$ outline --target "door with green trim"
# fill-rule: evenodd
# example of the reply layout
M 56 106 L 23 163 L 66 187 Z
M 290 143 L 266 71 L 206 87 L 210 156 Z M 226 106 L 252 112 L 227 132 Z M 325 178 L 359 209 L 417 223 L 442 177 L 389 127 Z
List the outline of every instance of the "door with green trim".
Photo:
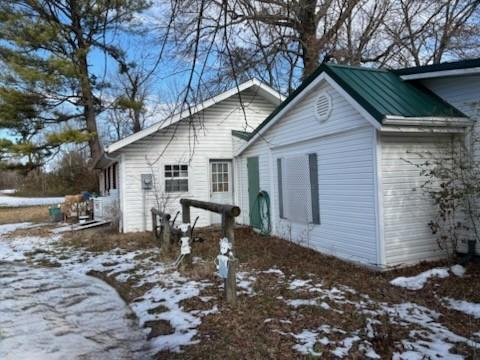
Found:
M 260 190 L 259 179 L 259 161 L 258 157 L 247 157 L 248 183 L 249 209 L 250 225 L 255 228 L 259 229 L 261 225 L 260 216 L 259 202 L 257 197 Z

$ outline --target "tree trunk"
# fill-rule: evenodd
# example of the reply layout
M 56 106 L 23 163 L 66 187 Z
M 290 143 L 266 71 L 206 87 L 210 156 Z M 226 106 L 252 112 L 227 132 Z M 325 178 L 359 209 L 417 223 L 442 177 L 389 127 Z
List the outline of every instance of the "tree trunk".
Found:
M 83 31 L 80 19 L 81 17 L 79 6 L 76 0 L 70 1 L 70 6 L 72 21 L 72 26 L 76 36 L 76 41 L 78 48 L 75 54 L 76 59 L 73 61 L 77 63 L 80 78 L 81 98 L 81 104 L 84 109 L 84 114 L 87 130 L 91 136 L 88 142 L 90 151 L 90 155 L 92 159 L 97 159 L 101 154 L 102 150 L 97 129 L 95 105 L 95 100 L 89 77 L 88 62 L 87 58 L 89 50 L 89 48 L 83 37 Z
M 317 0 L 306 0 L 301 2 L 300 1 L 298 17 L 301 24 L 299 31 L 300 40 L 302 48 L 302 57 L 304 65 L 303 74 L 302 78 L 304 79 L 315 71 L 319 64 L 320 51 L 317 36 L 316 10 Z
M 135 108 L 133 111 L 133 132 L 136 133 L 142 130 L 141 121 L 141 110 Z

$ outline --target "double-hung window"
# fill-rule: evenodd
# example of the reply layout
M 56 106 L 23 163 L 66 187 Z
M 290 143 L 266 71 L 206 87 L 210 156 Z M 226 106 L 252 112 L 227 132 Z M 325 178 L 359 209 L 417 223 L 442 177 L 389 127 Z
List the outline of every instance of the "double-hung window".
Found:
M 279 158 L 277 160 L 277 182 L 279 205 L 279 212 L 280 218 L 286 219 L 298 223 L 320 224 L 319 198 L 317 154 L 313 153 L 304 155 L 295 155 Z
M 173 165 L 164 165 L 165 188 L 165 192 L 169 193 L 174 192 L 188 192 L 188 165 L 184 164 L 177 164 Z

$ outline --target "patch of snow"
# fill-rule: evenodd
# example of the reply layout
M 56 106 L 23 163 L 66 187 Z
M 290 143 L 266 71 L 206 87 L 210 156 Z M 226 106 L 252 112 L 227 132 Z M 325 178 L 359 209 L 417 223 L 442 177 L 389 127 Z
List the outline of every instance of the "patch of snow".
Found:
M 277 268 L 272 268 L 264 271 L 262 271 L 262 273 L 267 274 L 273 274 L 277 275 L 281 277 L 285 277 L 284 272 Z
M 290 306 L 294 307 L 295 308 L 302 306 L 317 306 L 317 305 L 326 310 L 330 310 L 331 309 L 330 305 L 325 302 L 320 302 L 318 298 L 314 298 L 312 299 L 300 299 L 286 300 L 286 303 Z
M 253 285 L 256 281 L 256 277 L 250 273 L 248 272 L 239 272 L 236 274 L 237 282 L 237 287 L 245 294 L 249 296 L 254 296 L 255 292 L 253 288 Z
M 311 283 L 312 280 L 310 279 L 306 280 L 296 279 L 292 281 L 291 281 L 289 285 L 289 289 L 292 290 L 296 290 L 296 289 L 305 287 L 311 284 L 308 283 Z
M 445 278 L 449 276 L 448 268 L 434 268 L 411 277 L 398 277 L 389 282 L 391 284 L 400 287 L 406 288 L 410 290 L 417 290 L 422 289 L 425 284 L 428 280 L 428 279 L 432 277 Z
M 61 226 L 59 226 L 55 228 L 51 229 L 51 232 L 57 234 L 58 234 L 70 231 L 74 228 L 74 225 L 72 224 L 64 224 Z
M 363 343 L 359 345 L 359 350 L 364 354 L 366 358 L 371 359 L 381 359 L 380 354 L 379 356 L 373 348 L 371 344 L 365 343 Z
M 4 190 L 0 190 L 0 194 L 6 194 L 4 195 L 12 194 L 16 193 L 16 189 L 2 189 Z
M 322 306 L 322 300 L 328 300 L 331 305 L 340 304 L 353 305 L 358 313 L 366 316 L 366 323 L 363 327 L 349 333 L 339 329 L 329 328 L 327 324 L 317 329 L 307 329 L 299 334 L 284 333 L 285 336 L 293 336 L 297 342 L 295 349 L 303 354 L 308 354 L 312 355 L 316 353 L 312 347 L 321 336 L 329 331 L 336 331 L 345 335 L 344 339 L 339 342 L 330 339 L 330 348 L 334 348 L 333 355 L 340 357 L 347 357 L 354 343 L 358 343 L 358 348 L 365 358 L 377 359 L 381 357 L 374 351 L 369 339 L 375 338 L 375 330 L 372 324 L 380 323 L 379 316 L 387 316 L 391 323 L 410 328 L 415 328 L 397 346 L 401 347 L 403 351 L 397 351 L 394 356 L 397 360 L 435 358 L 442 359 L 459 359 L 463 357 L 449 352 L 459 342 L 473 348 L 480 348 L 480 342 L 455 334 L 438 321 L 440 314 L 432 310 L 414 303 L 391 304 L 374 301 L 368 296 L 343 285 L 338 285 L 329 289 L 323 287 L 319 284 L 312 285 L 312 281 L 307 280 L 295 281 L 293 288 L 318 293 L 318 297 L 311 299 L 284 299 L 286 303 L 295 307 L 303 305 Z M 440 276 L 448 276 L 448 269 L 439 272 Z M 360 338 L 363 333 L 367 334 L 365 338 Z M 354 294 L 356 299 L 351 299 Z
M 315 299 L 300 299 L 286 300 L 287 305 L 291 306 L 295 308 L 302 306 L 313 306 L 317 305 L 317 303 L 318 299 L 314 298 Z
M 401 353 L 397 352 L 393 358 L 399 360 L 416 358 L 421 359 L 427 358 L 430 359 L 442 358 L 449 359 L 463 359 L 462 356 L 453 354 L 449 351 L 455 343 L 464 343 L 473 348 L 480 348 L 480 344 L 464 337 L 458 335 L 452 332 L 442 324 L 436 321 L 441 315 L 437 312 L 422 306 L 412 303 L 402 303 L 404 304 L 388 305 L 384 305 L 384 311 L 390 316 L 393 321 L 405 326 L 416 325 L 423 329 L 410 331 L 410 338 L 402 340 L 402 344 L 407 351 Z
M 197 332 L 196 328 L 200 325 L 201 321 L 198 317 L 186 311 L 179 305 L 181 301 L 198 296 L 201 290 L 205 285 L 195 281 L 186 281 L 173 288 L 166 288 L 155 286 L 130 305 L 140 320 L 142 327 L 147 321 L 160 320 L 164 320 L 168 321 L 175 331 L 172 334 L 160 336 L 152 340 L 152 345 L 157 351 L 168 350 L 176 352 L 180 351 L 182 346 L 198 343 L 199 342 L 193 339 Z M 159 313 L 152 313 L 152 309 L 162 306 L 169 310 Z
M 449 308 L 462 312 L 475 318 L 478 319 L 480 318 L 480 304 L 476 303 L 472 303 L 467 301 L 462 300 L 458 300 L 450 298 L 444 298 L 445 305 Z
M 8 224 L 0 225 L 0 235 L 1 235 L 13 232 L 19 229 L 24 229 L 33 227 L 35 225 L 29 222 L 23 222 L 25 223 L 20 223 Z
M 331 352 L 338 357 L 342 358 L 348 355 L 354 343 L 359 341 L 360 337 L 356 335 L 350 337 L 348 337 L 341 341 L 341 346 L 340 346 L 333 350 Z
M 57 241 L 62 238 L 62 234 L 54 234 L 49 237 L 16 237 L 4 239 L 0 242 L 0 260 L 9 261 L 27 259 L 25 253 L 29 253 L 28 258 L 34 264 L 42 260 L 58 263 L 62 272 L 72 274 L 85 274 L 93 269 L 114 277 L 118 281 L 132 281 L 134 286 L 140 287 L 148 283 L 149 289 L 144 295 L 140 297 L 130 306 L 139 319 L 142 327 L 149 320 L 164 320 L 170 323 L 173 330 L 172 334 L 153 337 L 149 342 L 154 353 L 164 350 L 181 351 L 181 346 L 197 343 L 193 339 L 201 322 L 201 318 L 219 311 L 216 304 L 211 309 L 186 311 L 179 303 L 186 299 L 198 296 L 202 288 L 213 285 L 206 281 L 191 281 L 172 269 L 171 265 L 152 260 L 152 256 L 157 256 L 160 251 L 156 249 L 129 251 L 118 249 L 102 252 L 91 252 L 76 248 L 59 247 Z M 4 227 L 3 231 L 10 232 L 20 227 L 27 227 L 31 225 L 26 224 Z M 157 313 L 153 310 L 161 305 L 165 308 L 165 312 Z
M 0 321 L 1 325 L 0 336 L 0 359 L 92 359 L 96 358 L 109 359 L 122 359 L 141 358 L 146 355 L 148 349 L 145 331 L 140 329 L 131 315 L 131 311 L 114 290 L 102 281 L 82 274 L 77 274 L 59 269 L 37 267 L 16 263 L 3 263 L 0 269 L 0 288 L 9 290 L 0 292 Z
M 298 334 L 293 334 L 293 337 L 300 343 L 293 346 L 293 349 L 305 355 L 317 356 L 321 356 L 323 352 L 318 352 L 314 350 L 315 343 L 319 343 L 323 345 L 327 345 L 330 341 L 327 337 L 323 337 L 318 340 L 318 332 L 313 332 L 308 330 L 304 330 Z
M 8 196 L 4 196 L 0 195 L 0 207 L 19 207 L 28 206 L 47 205 L 60 204 L 64 202 L 64 197 L 24 197 Z
M 463 277 L 466 271 L 466 270 L 463 266 L 456 264 L 458 265 L 453 265 L 450 269 L 452 273 L 458 277 Z

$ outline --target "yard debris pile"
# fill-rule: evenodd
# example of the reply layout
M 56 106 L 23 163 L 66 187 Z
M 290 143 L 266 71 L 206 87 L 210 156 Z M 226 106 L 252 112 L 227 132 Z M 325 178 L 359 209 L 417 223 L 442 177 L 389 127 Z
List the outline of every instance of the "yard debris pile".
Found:
M 417 272 L 416 276 L 403 276 L 405 285 L 415 284 L 415 290 L 390 285 L 390 275 L 372 273 L 294 245 L 286 249 L 282 240 L 261 237 L 247 230 L 239 229 L 237 233 L 238 254 L 241 263 L 237 276 L 239 300 L 237 306 L 231 307 L 223 300 L 222 281 L 213 273 L 218 241 L 208 240 L 194 245 L 194 268 L 181 273 L 172 266 L 174 257 L 169 258 L 150 243 L 152 237 L 111 235 L 95 232 L 91 235 L 64 233 L 54 229 L 41 230 L 29 223 L 0 226 L 0 260 L 24 268 L 30 263 L 35 271 L 55 273 L 51 278 L 68 282 L 85 281 L 87 273 L 102 279 L 114 287 L 138 319 L 137 329 L 118 351 L 144 351 L 155 358 L 184 359 L 205 358 L 214 354 L 220 358 L 241 356 L 282 359 L 313 356 L 331 358 L 407 359 L 418 358 L 467 359 L 480 350 L 480 323 L 475 289 L 464 298 L 441 292 L 443 287 L 433 282 L 456 280 L 455 287 L 468 282 L 476 273 L 464 268 L 437 268 Z M 128 340 L 142 338 L 140 349 L 131 348 Z M 12 276 L 22 284 L 22 270 L 1 280 L 6 281 Z M 116 310 L 122 311 L 122 302 L 117 306 L 118 299 L 112 301 Z M 86 305 L 96 302 L 95 294 L 85 301 Z M 2 320 L 11 322 L 8 313 L 2 313 Z M 0 306 L 6 306 L 9 299 L 0 299 Z M 115 333 L 116 324 L 111 324 L 112 328 L 105 331 Z M 219 239 L 214 230 L 210 235 L 212 239 Z M 123 339 L 124 334 L 120 331 L 116 339 Z M 7 331 L 19 331 L 14 326 Z M 449 271 L 457 275 L 449 278 Z M 119 321 L 128 321 L 118 315 Z M 364 279 L 362 284 L 356 277 Z

